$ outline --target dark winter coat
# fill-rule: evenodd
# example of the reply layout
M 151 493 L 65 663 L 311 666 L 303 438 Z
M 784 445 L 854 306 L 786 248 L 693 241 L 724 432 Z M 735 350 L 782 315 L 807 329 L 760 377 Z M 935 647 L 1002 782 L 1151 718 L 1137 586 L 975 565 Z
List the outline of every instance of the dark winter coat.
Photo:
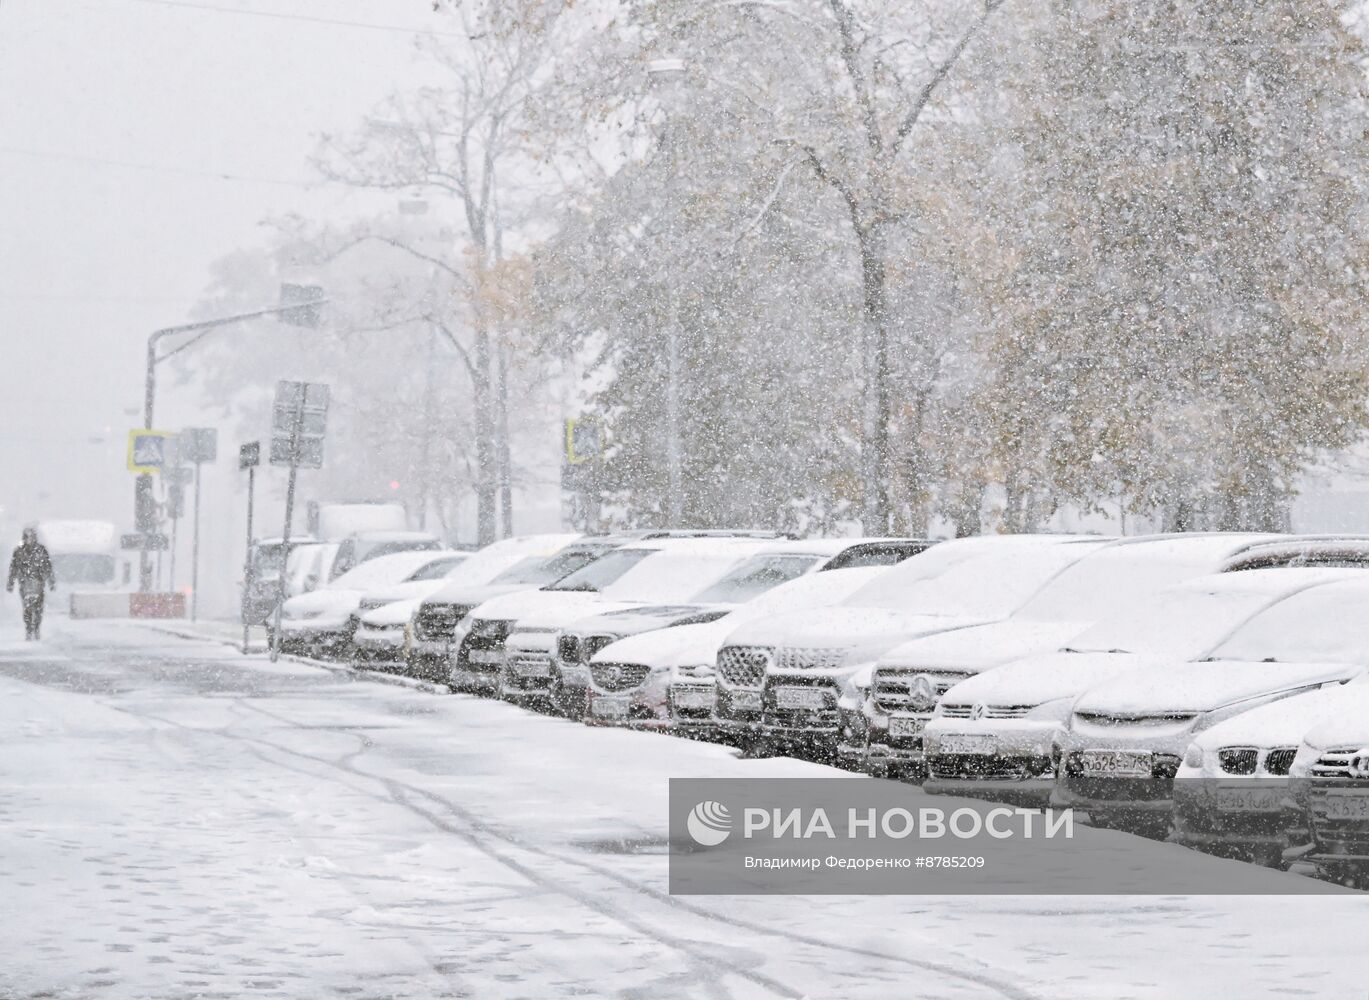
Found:
M 41 543 L 21 544 L 13 551 L 8 576 L 7 589 L 13 590 L 17 581 L 21 594 L 27 596 L 35 594 L 41 595 L 45 585 L 55 587 L 55 578 L 51 560 L 47 549 Z

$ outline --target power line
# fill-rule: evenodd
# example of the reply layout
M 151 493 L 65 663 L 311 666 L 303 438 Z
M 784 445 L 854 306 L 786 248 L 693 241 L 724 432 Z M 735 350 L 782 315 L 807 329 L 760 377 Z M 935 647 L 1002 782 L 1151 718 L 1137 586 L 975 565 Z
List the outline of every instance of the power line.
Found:
M 161 6 L 218 13 L 241 15 L 363 29 L 418 35 L 430 35 L 438 37 L 467 38 L 464 33 L 452 32 L 322 17 L 318 16 L 236 8 L 204 3 L 196 3 L 189 0 L 131 0 L 137 2 Z
M 62 151 L 40 150 L 0 145 L 0 153 L 35 158 L 59 160 L 105 166 L 115 166 L 197 177 L 206 177 L 220 180 L 292 187 L 307 190 L 314 189 L 319 185 L 315 183 L 182 167 L 168 164 L 160 164 L 86 155 Z

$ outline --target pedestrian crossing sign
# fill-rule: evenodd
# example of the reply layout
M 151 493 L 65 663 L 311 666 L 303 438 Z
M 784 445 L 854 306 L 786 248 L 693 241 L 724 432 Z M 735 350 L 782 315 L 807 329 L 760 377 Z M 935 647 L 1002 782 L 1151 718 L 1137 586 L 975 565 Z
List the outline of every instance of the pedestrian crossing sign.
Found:
M 127 467 L 130 471 L 145 474 L 161 472 L 167 461 L 171 432 L 156 430 L 138 429 L 129 431 L 127 459 Z

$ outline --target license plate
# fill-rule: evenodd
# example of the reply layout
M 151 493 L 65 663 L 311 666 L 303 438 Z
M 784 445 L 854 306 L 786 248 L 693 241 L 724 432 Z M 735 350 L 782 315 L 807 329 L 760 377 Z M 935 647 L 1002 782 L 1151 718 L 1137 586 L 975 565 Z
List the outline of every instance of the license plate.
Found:
M 550 676 L 550 664 L 545 661 L 525 661 L 523 662 L 515 662 L 513 666 L 514 672 L 520 677 L 545 677 Z
M 626 718 L 628 711 L 628 699 L 616 698 L 595 698 L 590 705 L 593 717 L 609 719 L 621 719 Z
M 889 735 L 893 738 L 908 738 L 920 735 L 924 728 L 924 721 L 916 718 L 895 716 L 889 719 Z
M 473 649 L 468 651 L 467 656 L 468 661 L 472 663 L 491 665 L 503 664 L 503 656 L 502 651 L 498 650 L 484 649 Z
M 938 738 L 936 745 L 936 752 L 946 754 L 992 755 L 998 750 L 997 738 L 991 735 L 969 734 L 948 734 Z
M 671 694 L 676 707 L 693 709 L 710 708 L 714 705 L 714 693 L 712 689 L 675 689 Z
M 1351 791 L 1334 791 L 1325 793 L 1324 807 L 1327 818 L 1333 820 L 1362 820 L 1369 819 L 1369 795 Z
M 778 687 L 776 691 L 776 705 L 783 709 L 822 709 L 826 703 L 823 689 L 818 688 L 804 687 Z
M 1222 811 L 1239 812 L 1280 812 L 1282 794 L 1279 789 L 1257 788 L 1217 788 L 1217 808 Z
M 1152 777 L 1153 755 L 1150 751 L 1110 750 L 1090 750 L 1080 753 L 1077 759 L 1082 773 L 1089 776 L 1147 778 Z
M 732 705 L 735 709 L 757 711 L 761 709 L 762 705 L 761 693 L 757 691 L 737 691 L 732 694 L 731 699 Z

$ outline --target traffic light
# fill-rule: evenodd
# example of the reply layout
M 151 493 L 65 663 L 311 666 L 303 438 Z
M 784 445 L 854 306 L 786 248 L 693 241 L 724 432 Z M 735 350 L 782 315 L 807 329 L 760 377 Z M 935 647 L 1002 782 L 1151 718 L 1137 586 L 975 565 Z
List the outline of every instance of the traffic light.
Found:
M 146 474 L 138 475 L 135 484 L 135 530 L 141 534 L 155 533 L 158 521 L 156 501 L 153 494 L 153 476 Z

